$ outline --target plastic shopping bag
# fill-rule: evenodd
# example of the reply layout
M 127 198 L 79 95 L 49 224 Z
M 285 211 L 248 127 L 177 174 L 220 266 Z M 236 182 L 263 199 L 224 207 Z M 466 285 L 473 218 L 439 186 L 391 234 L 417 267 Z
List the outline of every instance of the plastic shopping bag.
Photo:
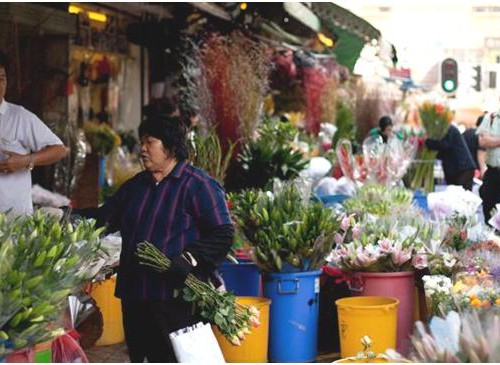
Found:
M 170 333 L 169 335 L 173 348 L 179 363 L 225 363 L 220 347 L 212 330 L 210 325 L 200 322 L 192 326 Z

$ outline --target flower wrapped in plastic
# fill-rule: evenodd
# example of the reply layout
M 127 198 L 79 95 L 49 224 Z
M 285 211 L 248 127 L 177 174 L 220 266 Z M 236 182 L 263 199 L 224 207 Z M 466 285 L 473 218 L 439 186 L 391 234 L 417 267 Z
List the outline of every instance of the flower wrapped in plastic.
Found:
M 453 116 L 452 112 L 446 107 L 441 104 L 426 102 L 425 101 L 419 109 L 419 115 L 426 132 L 427 137 L 436 140 L 441 140 L 445 135 Z M 424 145 L 418 157 L 420 163 L 418 165 L 410 185 L 412 189 L 422 189 L 427 192 L 432 192 L 434 189 L 434 162 L 437 156 L 437 151 L 429 150 L 424 143 Z

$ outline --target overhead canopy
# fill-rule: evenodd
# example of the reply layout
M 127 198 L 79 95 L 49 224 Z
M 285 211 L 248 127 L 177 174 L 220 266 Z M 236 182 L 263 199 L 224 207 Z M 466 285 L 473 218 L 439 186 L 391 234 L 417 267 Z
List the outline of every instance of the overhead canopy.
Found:
M 366 43 L 371 40 L 380 38 L 381 32 L 365 20 L 359 17 L 348 10 L 333 3 L 327 2 L 324 3 L 312 2 L 312 9 L 316 15 L 320 18 L 322 24 L 328 31 L 336 36 L 337 40 L 334 50 L 338 62 L 346 66 L 352 71 L 361 51 Z

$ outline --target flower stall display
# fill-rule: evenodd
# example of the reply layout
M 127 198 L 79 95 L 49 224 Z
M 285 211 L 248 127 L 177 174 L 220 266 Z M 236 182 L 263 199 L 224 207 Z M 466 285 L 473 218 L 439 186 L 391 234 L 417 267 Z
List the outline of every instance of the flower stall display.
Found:
M 453 116 L 452 112 L 446 107 L 441 104 L 437 104 L 429 102 L 424 102 L 419 109 L 420 118 L 426 133 L 427 138 L 438 140 L 442 139 L 446 133 Z M 434 189 L 434 162 L 437 155 L 437 151 L 433 151 L 427 148 L 424 144 L 420 153 L 417 157 L 419 162 L 410 185 L 412 189 L 422 189 L 430 194 Z
M 407 141 L 402 141 L 395 136 L 390 137 L 384 144 L 380 136 L 375 137 L 369 137 L 364 140 L 362 147 L 362 154 L 353 156 L 351 142 L 345 139 L 341 139 L 337 144 L 336 149 L 337 159 L 344 175 L 360 186 L 366 181 L 389 186 L 396 186 L 402 179 L 411 164 L 416 152 L 416 145 Z
M 283 183 L 275 182 L 273 192 L 246 190 L 239 193 L 230 195 L 233 216 L 245 239 L 251 247 L 249 251 L 251 257 L 263 273 L 263 290 L 264 296 L 271 299 L 270 317 L 269 360 L 273 362 L 307 362 L 316 360 L 319 292 L 319 277 L 326 254 L 330 251 L 334 236 L 340 226 L 340 217 L 317 201 L 310 200 L 311 190 L 307 184 L 300 185 L 300 181 Z
M 429 193 L 427 197 L 429 211 L 431 219 L 438 220 L 449 218 L 455 215 L 466 217 L 471 223 L 475 223 L 476 219 L 476 213 L 482 202 L 481 198 L 476 194 L 470 191 L 463 189 L 463 187 L 451 185 L 452 186 L 447 186 L 445 190 L 438 192 Z
M 461 272 L 451 279 L 442 275 L 427 275 L 423 277 L 424 287 L 428 308 L 432 315 L 445 315 L 452 310 L 456 310 L 461 311 L 471 309 L 475 309 L 488 310 L 492 308 L 496 308 L 500 309 L 500 293 L 498 285 L 488 273 L 482 271 L 478 272 Z
M 186 302 L 193 303 L 194 309 L 204 318 L 209 322 L 217 326 L 221 333 L 234 345 L 239 346 L 246 335 L 250 334 L 250 328 L 259 326 L 259 312 L 255 307 L 242 305 L 237 303 L 234 296 L 228 292 L 221 292 L 209 284 L 198 279 L 194 275 L 189 274 L 185 282 L 185 286 L 182 290 L 182 297 Z M 168 270 L 171 264 L 170 260 L 158 249 L 152 244 L 148 242 L 140 242 L 137 249 L 137 254 L 140 264 L 150 267 L 159 272 L 164 272 Z
M 407 212 L 412 209 L 417 216 L 419 214 L 415 208 L 412 208 L 412 202 L 413 194 L 407 189 L 400 187 L 396 187 L 390 188 L 383 185 L 369 183 L 362 186 L 353 197 L 344 201 L 345 210 L 349 213 L 354 213 L 359 216 L 370 215 L 376 217 L 388 216 L 392 214 L 396 217 L 398 213 Z
M 415 265 L 422 264 L 415 259 L 422 248 L 424 243 L 432 236 L 433 229 L 430 223 L 419 217 L 402 216 L 396 221 L 394 217 L 374 220 L 368 219 L 362 219 L 357 222 L 353 215 L 343 218 L 341 225 L 341 233 L 337 233 L 335 237 L 336 245 L 327 259 L 332 265 L 349 272 L 395 272 L 412 270 Z
M 349 272 L 349 286 L 354 295 L 396 297 L 399 301 L 397 331 L 397 350 L 406 355 L 408 350 L 408 336 L 411 332 L 412 326 L 414 299 L 414 269 L 423 263 L 416 260 L 424 242 L 430 239 L 433 233 L 432 225 L 421 216 L 402 213 L 394 216 L 374 218 L 367 215 L 357 223 L 352 216 L 344 218 L 342 227 L 343 233 L 337 234 L 335 240 L 337 244 L 327 259 L 331 265 Z
M 500 354 L 498 350 L 500 346 L 500 310 L 492 310 L 483 313 L 475 311 L 467 311 L 460 313 L 452 311 L 445 318 L 433 317 L 427 327 L 420 321 L 416 323 L 415 330 L 411 340 L 413 347 L 411 361 L 422 363 L 500 363 Z
M 33 215 L 15 218 L 0 213 L 0 358 L 16 350 L 49 340 L 62 333 L 56 321 L 62 312 L 63 306 L 67 304 L 66 296 L 80 289 L 81 285 L 91 279 L 100 268 L 96 263 L 100 255 L 104 254 L 101 249 L 99 236 L 103 229 L 95 229 L 94 221 L 80 221 L 74 225 L 70 223 L 60 223 L 57 218 L 36 211 Z
M 318 269 L 323 265 L 324 259 L 330 250 L 334 236 L 340 227 L 340 219 L 330 209 L 325 209 L 321 203 L 311 201 L 301 193 L 298 187 L 293 183 L 286 183 L 281 187 L 276 187 L 274 193 L 252 190 L 246 190 L 239 193 L 230 194 L 229 198 L 233 207 L 232 212 L 235 220 L 245 238 L 251 246 L 250 253 L 253 259 L 263 272 L 290 272 L 314 270 Z

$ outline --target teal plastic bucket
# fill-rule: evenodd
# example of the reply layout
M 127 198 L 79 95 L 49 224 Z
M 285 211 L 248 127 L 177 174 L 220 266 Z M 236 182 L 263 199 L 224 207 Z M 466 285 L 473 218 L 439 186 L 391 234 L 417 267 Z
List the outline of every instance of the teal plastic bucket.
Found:
M 311 362 L 316 360 L 317 354 L 317 337 L 319 298 L 320 285 L 319 278 L 322 270 L 317 271 L 288 273 L 276 273 L 268 274 L 263 277 L 263 292 L 265 297 L 271 299 L 269 337 L 269 349 L 268 354 L 270 362 Z
M 232 291 L 236 296 L 254 296 L 256 297 L 261 295 L 261 276 L 258 267 L 250 260 L 239 259 L 238 264 L 231 262 L 224 262 L 219 266 L 218 270 L 224 280 L 227 291 Z

